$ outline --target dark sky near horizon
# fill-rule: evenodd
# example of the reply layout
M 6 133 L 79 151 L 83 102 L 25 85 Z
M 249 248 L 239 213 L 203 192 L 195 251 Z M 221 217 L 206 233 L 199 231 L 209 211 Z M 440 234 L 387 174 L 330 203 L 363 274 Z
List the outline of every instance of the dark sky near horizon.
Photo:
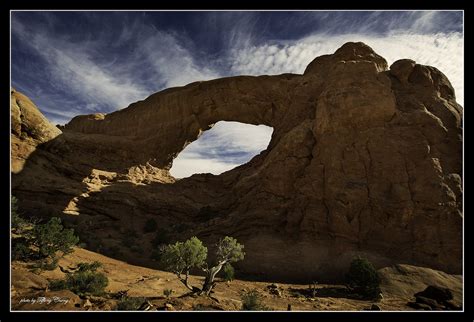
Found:
M 11 86 L 30 97 L 51 122 L 64 124 L 76 115 L 101 112 L 109 113 L 127 106 L 165 88 L 185 85 L 194 81 L 238 75 L 252 75 L 289 73 L 302 73 L 309 62 L 319 55 L 332 53 L 346 41 L 363 41 L 391 63 L 400 58 L 410 58 L 420 63 L 435 66 L 448 76 L 456 91 L 458 101 L 463 105 L 464 90 L 463 85 L 463 11 L 257 11 L 127 12 L 13 11 L 11 30 Z M 214 161 L 232 164 L 244 156 L 234 148 L 232 153 L 214 156 Z M 209 156 L 201 149 L 203 159 L 209 160 Z M 208 135 L 210 141 L 216 135 Z

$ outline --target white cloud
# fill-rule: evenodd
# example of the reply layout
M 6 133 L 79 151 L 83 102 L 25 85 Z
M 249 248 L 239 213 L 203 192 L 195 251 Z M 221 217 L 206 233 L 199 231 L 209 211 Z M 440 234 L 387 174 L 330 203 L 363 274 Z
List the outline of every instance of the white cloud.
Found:
M 146 58 L 151 69 L 152 67 L 159 76 L 160 81 L 164 83 L 164 88 L 179 86 L 183 86 L 196 81 L 203 81 L 222 77 L 219 73 L 204 66 L 198 66 L 195 62 L 196 59 L 190 51 L 182 45 L 178 38 L 172 35 L 156 30 L 150 35 L 145 26 L 140 26 L 146 30 L 141 30 L 143 34 L 140 38 L 142 39 L 140 46 L 137 50 L 141 51 Z
M 268 74 L 295 73 L 302 74 L 307 65 L 316 57 L 326 54 L 331 54 L 346 42 L 353 41 L 362 41 L 371 47 L 380 55 L 386 59 L 389 65 L 398 59 L 409 58 L 414 60 L 418 63 L 435 67 L 446 75 L 454 87 L 458 103 L 464 104 L 463 72 L 464 68 L 463 49 L 463 36 L 460 32 L 449 33 L 425 34 L 396 33 L 386 36 L 382 36 L 358 34 L 336 35 L 316 34 L 296 41 L 265 44 L 243 48 L 234 48 L 232 52 L 234 60 L 231 70 L 234 75 L 240 74 L 257 75 Z
M 178 178 L 185 178 L 197 173 L 211 173 L 216 175 L 232 169 L 239 165 L 238 163 L 235 164 L 223 162 L 219 159 L 211 159 L 199 157 L 193 158 L 188 157 L 188 158 L 181 157 L 176 159 L 173 164 L 173 167 L 170 172 L 173 177 Z
M 219 174 L 246 162 L 263 150 L 266 149 L 270 141 L 273 130 L 271 127 L 260 125 L 256 126 L 237 122 L 230 122 L 222 121 L 215 124 L 213 128 L 203 133 L 200 138 L 187 146 L 178 156 L 173 162 L 173 166 L 170 172 L 174 176 L 179 178 L 188 176 L 194 173 L 206 173 Z
M 138 100 L 142 100 L 160 89 L 177 86 L 182 86 L 195 81 L 214 79 L 221 76 L 209 68 L 197 66 L 192 54 L 183 46 L 177 36 L 159 31 L 145 24 L 136 22 L 130 26 L 124 26 L 125 32 L 118 33 L 118 42 L 122 42 L 129 49 L 131 54 L 118 61 L 116 56 L 107 56 L 112 50 L 103 46 L 111 40 L 112 35 L 98 35 L 86 41 L 74 42 L 68 38 L 56 36 L 47 28 L 32 30 L 25 22 L 12 18 L 12 31 L 22 43 L 33 49 L 35 53 L 43 58 L 53 85 L 67 91 L 69 96 L 78 98 L 85 103 L 81 106 L 65 106 L 51 102 L 46 106 L 39 106 L 43 110 L 48 109 L 59 115 L 64 113 L 66 109 L 74 109 L 81 111 L 75 115 L 109 111 L 121 109 Z M 143 73 L 147 73 L 147 79 L 143 79 Z

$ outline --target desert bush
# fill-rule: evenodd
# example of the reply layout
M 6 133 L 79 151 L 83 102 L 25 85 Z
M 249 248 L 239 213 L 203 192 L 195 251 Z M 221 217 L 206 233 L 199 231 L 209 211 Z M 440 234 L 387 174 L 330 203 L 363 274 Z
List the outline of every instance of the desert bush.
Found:
M 43 259 L 38 260 L 35 264 L 33 264 L 31 268 L 36 269 L 37 269 L 40 271 L 44 270 L 51 271 L 57 268 L 59 259 L 57 257 L 53 257 L 53 258 L 48 257 Z
M 90 295 L 101 295 L 103 294 L 108 283 L 108 278 L 102 273 L 95 271 L 102 265 L 96 261 L 92 263 L 79 263 L 75 272 L 67 274 L 66 278 L 62 280 L 51 281 L 49 285 L 52 290 L 68 289 L 79 296 Z
M 65 279 L 63 280 L 53 280 L 49 282 L 49 288 L 54 291 L 67 289 L 68 288 L 66 280 Z
M 144 297 L 125 297 L 121 299 L 120 299 L 118 303 L 117 302 L 116 310 L 123 311 L 137 311 L 140 307 L 146 300 Z
M 102 263 L 98 262 L 99 261 L 95 261 L 91 263 L 86 263 L 82 262 L 77 265 L 77 270 L 78 272 L 89 271 L 96 271 L 97 269 L 102 267 Z
M 229 282 L 233 280 L 235 275 L 235 271 L 233 267 L 230 263 L 226 263 L 228 264 L 225 264 L 222 270 L 223 274 L 223 277 L 225 281 L 229 281 Z
M 263 303 L 263 302 L 262 298 L 258 292 L 254 289 L 255 290 L 246 291 L 242 292 L 241 296 L 242 306 L 241 310 L 246 311 L 264 311 L 268 310 L 268 306 L 267 308 Z
M 156 220 L 152 218 L 149 218 L 145 223 L 144 227 L 143 228 L 143 232 L 146 233 L 154 232 L 157 230 L 158 226 Z
M 365 297 L 372 298 L 377 297 L 380 292 L 380 279 L 374 267 L 370 261 L 364 258 L 359 257 L 354 259 L 351 263 L 348 273 L 346 275 L 346 280 L 348 288 L 353 291 Z

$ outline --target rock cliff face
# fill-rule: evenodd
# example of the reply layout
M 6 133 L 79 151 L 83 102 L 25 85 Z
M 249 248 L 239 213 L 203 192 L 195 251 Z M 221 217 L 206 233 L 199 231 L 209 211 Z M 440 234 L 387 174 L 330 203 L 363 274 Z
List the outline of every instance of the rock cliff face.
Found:
M 193 83 L 183 87 L 166 89 L 115 113 L 78 116 L 66 125 L 62 134 L 38 146 L 22 168 L 12 179 L 13 192 L 19 199 L 22 210 L 47 215 L 60 213 L 91 233 L 115 238 L 122 227 L 141 229 L 146 219 L 153 218 L 182 238 L 194 235 L 211 242 L 225 235 L 234 236 L 245 245 L 247 257 L 239 266 L 240 271 L 262 277 L 301 280 L 341 275 L 354 255 L 363 253 L 379 267 L 395 263 L 405 263 L 426 266 L 452 273 L 461 273 L 462 267 L 462 107 L 456 103 L 454 91 L 447 78 L 436 68 L 417 64 L 409 59 L 398 60 L 388 68 L 385 60 L 364 43 L 346 43 L 333 54 L 319 57 L 309 64 L 303 75 L 288 74 L 256 77 L 243 76 Z M 174 159 L 184 147 L 217 122 L 223 120 L 271 126 L 275 130 L 268 148 L 246 164 L 217 176 L 202 174 L 176 181 L 168 172 Z M 11 136 L 23 143 L 15 125 Z M 131 253 L 132 258 L 148 257 Z M 144 234 L 139 240 L 151 239 Z M 18 158 L 14 149 L 12 158 Z

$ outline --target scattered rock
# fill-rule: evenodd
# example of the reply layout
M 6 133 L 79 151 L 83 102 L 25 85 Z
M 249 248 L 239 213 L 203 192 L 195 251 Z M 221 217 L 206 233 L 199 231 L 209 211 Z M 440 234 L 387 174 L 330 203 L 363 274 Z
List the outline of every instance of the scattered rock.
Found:
M 92 304 L 90 300 L 89 299 L 85 299 L 84 304 L 83 302 L 83 307 L 87 309 L 87 308 L 91 308 L 92 306 Z
M 368 308 L 366 308 L 362 310 L 369 311 L 381 311 L 381 309 L 378 305 L 374 304 L 373 304 Z
M 415 297 L 422 297 L 432 299 L 440 303 L 453 299 L 453 295 L 450 289 L 431 285 L 430 285 L 423 291 L 419 292 L 415 294 Z
M 176 310 L 172 304 L 168 303 L 166 303 L 165 306 L 165 310 L 168 311 L 176 311 Z
M 462 310 L 462 306 L 458 305 L 451 300 L 447 300 L 449 301 L 445 301 L 444 304 L 447 310 Z
M 410 307 L 417 309 L 423 310 L 427 310 L 431 311 L 432 309 L 429 305 L 421 303 L 413 302 L 409 302 L 406 304 Z
M 445 307 L 442 306 L 435 300 L 421 296 L 417 296 L 416 298 L 416 302 L 429 305 L 433 310 L 441 310 Z

